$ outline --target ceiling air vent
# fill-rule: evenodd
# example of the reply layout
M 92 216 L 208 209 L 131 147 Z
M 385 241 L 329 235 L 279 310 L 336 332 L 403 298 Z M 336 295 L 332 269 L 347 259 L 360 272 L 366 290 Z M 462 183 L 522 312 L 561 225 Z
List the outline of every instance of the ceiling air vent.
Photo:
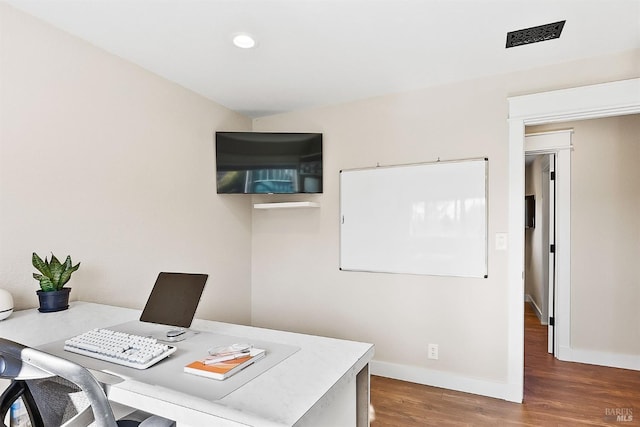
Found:
M 510 32 L 507 33 L 506 48 L 512 47 L 544 41 L 559 38 L 566 21 L 563 20 L 558 22 L 524 29 Z

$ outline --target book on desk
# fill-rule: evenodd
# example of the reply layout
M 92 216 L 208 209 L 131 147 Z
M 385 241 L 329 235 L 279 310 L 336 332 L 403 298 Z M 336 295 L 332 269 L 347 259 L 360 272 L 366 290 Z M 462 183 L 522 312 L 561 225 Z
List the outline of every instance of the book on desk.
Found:
M 251 348 L 249 354 L 229 360 L 218 361 L 213 363 L 206 363 L 206 359 L 198 360 L 190 363 L 184 367 L 184 372 L 192 374 L 219 380 L 223 380 L 233 375 L 251 365 L 266 355 L 265 349 Z

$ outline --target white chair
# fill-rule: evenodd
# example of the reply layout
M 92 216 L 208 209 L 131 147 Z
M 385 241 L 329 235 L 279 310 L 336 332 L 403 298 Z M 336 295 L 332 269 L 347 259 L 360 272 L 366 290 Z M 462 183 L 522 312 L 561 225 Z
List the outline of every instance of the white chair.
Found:
M 103 388 L 87 369 L 73 362 L 0 337 L 0 378 L 10 379 L 11 383 L 0 397 L 0 421 L 4 420 L 11 406 L 18 398 L 22 398 L 30 418 L 32 427 L 49 427 L 56 426 L 73 427 L 80 426 L 113 427 L 175 427 L 175 422 L 158 416 L 137 412 L 128 419 L 116 420 Z

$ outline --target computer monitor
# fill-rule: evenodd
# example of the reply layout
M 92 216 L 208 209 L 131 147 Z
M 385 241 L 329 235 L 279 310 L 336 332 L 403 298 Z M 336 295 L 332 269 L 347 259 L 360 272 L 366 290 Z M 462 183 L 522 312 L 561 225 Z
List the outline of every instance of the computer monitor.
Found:
M 184 332 L 184 328 L 189 328 L 191 324 L 205 285 L 208 275 L 204 274 L 160 272 L 158 276 L 139 321 L 168 325 L 179 329 L 174 329 L 167 332 L 167 337 L 174 338 Z

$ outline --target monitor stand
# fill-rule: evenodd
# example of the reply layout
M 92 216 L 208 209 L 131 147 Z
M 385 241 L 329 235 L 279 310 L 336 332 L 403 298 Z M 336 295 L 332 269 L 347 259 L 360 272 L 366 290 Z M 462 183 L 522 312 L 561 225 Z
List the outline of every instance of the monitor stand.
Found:
M 183 328 L 176 328 L 174 327 L 164 331 L 160 331 L 154 332 L 151 336 L 159 341 L 163 342 L 167 342 L 171 343 L 183 341 L 199 333 L 200 332 L 189 329 Z
M 186 333 L 186 329 L 184 328 L 180 328 L 176 329 L 167 330 L 166 335 L 169 338 L 177 338 Z

